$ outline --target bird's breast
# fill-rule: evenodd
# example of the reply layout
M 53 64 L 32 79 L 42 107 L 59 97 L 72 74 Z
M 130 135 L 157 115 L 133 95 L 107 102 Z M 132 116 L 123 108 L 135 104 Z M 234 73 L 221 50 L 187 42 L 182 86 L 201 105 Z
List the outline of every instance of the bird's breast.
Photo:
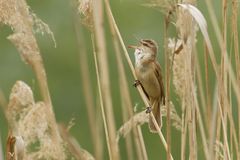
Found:
M 159 98 L 161 93 L 160 90 L 160 85 L 158 80 L 155 74 L 155 72 L 153 68 L 148 66 L 140 66 L 136 67 L 136 74 L 138 79 L 141 83 L 144 89 L 148 95 L 149 96 L 153 98 Z

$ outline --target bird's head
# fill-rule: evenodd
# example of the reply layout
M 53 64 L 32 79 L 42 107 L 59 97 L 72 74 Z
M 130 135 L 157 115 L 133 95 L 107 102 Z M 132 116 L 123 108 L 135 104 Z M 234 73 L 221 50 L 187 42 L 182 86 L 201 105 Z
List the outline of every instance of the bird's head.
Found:
M 154 60 L 156 57 L 158 48 L 157 44 L 154 40 L 148 39 L 144 39 L 140 40 L 138 45 L 135 46 L 133 45 L 127 47 L 135 49 L 135 53 L 134 51 L 135 57 L 135 63 L 148 61 L 149 60 Z

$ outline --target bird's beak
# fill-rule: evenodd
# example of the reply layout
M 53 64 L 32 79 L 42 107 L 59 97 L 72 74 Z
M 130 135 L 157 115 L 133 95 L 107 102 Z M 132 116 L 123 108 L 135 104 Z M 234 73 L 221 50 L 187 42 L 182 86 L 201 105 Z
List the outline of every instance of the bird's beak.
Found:
M 138 47 L 139 46 L 129 45 L 128 48 L 137 49 Z

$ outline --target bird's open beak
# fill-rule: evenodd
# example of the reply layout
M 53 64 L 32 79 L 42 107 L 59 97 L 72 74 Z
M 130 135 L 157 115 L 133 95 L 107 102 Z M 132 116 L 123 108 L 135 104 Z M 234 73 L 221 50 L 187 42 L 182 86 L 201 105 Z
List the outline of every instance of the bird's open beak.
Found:
M 139 46 L 129 45 L 128 48 L 137 49 L 138 47 Z

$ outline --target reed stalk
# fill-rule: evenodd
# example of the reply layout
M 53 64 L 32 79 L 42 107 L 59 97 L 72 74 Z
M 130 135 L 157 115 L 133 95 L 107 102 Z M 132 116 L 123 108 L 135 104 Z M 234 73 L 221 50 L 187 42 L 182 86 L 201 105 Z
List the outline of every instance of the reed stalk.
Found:
M 128 86 L 127 83 L 127 79 L 124 67 L 120 49 L 119 42 L 118 43 L 116 32 L 112 23 L 111 18 L 110 12 L 108 12 L 107 15 L 108 15 L 109 23 L 113 41 L 114 48 L 115 48 L 117 64 L 119 75 L 119 84 L 120 88 L 119 88 L 121 96 L 122 106 L 123 114 L 124 120 L 125 122 L 128 118 L 133 116 L 133 104 L 132 104 Z M 138 125 L 137 127 L 133 129 L 133 133 L 136 150 L 138 159 L 140 160 L 142 159 L 146 160 L 147 159 L 146 148 L 144 145 L 143 140 L 144 142 L 140 127 Z M 131 144 L 128 144 L 131 139 L 131 137 L 128 137 L 126 140 L 127 145 L 129 146 Z M 133 153 L 129 152 L 132 150 L 127 147 L 127 151 L 129 156 L 133 154 Z M 131 159 L 133 158 L 128 158 Z M 141 142 L 141 146 L 140 144 Z
M 97 122 L 95 117 L 96 117 L 97 112 L 95 112 L 93 95 L 92 91 L 92 87 L 90 81 L 91 77 L 90 76 L 89 70 L 90 72 L 87 56 L 87 54 L 84 41 L 82 29 L 77 19 L 78 18 L 75 18 L 77 22 L 75 24 L 75 29 L 77 38 L 77 42 L 79 46 L 80 67 L 81 71 L 82 78 L 83 82 L 82 83 L 84 94 L 86 96 L 84 96 L 86 104 L 87 114 L 88 112 L 88 118 L 91 135 L 91 137 L 92 143 L 94 147 L 94 151 L 96 159 L 100 160 L 102 159 L 101 143 L 100 139 L 101 139 L 97 131 Z
M 131 61 L 128 53 L 122 38 L 118 28 L 116 24 L 115 20 L 111 11 L 111 10 L 108 0 L 105 0 L 105 3 L 107 11 L 109 14 L 111 18 L 110 20 L 113 21 L 110 23 L 112 23 L 117 34 L 119 40 L 124 52 L 125 58 L 126 58 L 130 68 L 135 80 L 137 79 L 134 69 L 134 68 Z M 156 121 L 152 113 L 150 113 L 150 115 L 153 119 L 154 124 L 157 129 L 159 136 L 164 146 L 167 152 L 168 149 L 165 138 L 164 137 L 159 127 L 158 126 Z M 139 86 L 137 86 L 138 92 L 139 90 L 140 95 L 143 100 L 145 105 L 148 106 L 149 106 L 149 103 L 146 96 L 143 91 L 141 87 Z M 171 155 L 171 159 L 173 159 L 172 157 Z

